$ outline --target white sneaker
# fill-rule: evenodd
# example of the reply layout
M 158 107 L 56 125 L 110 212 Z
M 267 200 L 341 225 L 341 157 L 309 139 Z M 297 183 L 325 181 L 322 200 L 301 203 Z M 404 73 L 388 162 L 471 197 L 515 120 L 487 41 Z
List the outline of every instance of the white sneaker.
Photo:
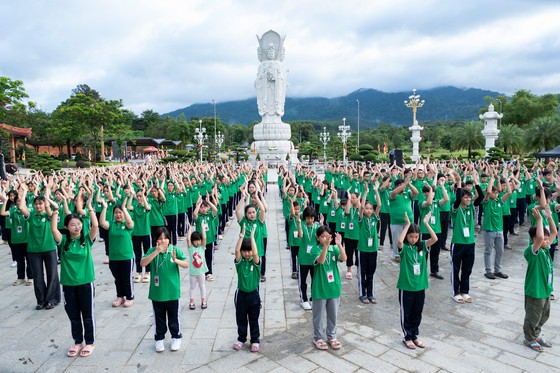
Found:
M 176 339 L 177 338 L 172 338 L 171 349 L 171 351 L 178 351 L 180 349 L 181 345 L 181 340 L 180 338 Z
M 165 340 L 157 340 L 155 344 L 155 351 L 158 352 L 163 352 L 165 350 L 164 341 Z
M 312 310 L 312 307 L 308 301 L 304 302 L 301 303 L 303 309 L 306 310 Z
M 11 267 L 16 267 L 17 266 L 17 262 L 15 261 L 13 261 L 11 265 Z

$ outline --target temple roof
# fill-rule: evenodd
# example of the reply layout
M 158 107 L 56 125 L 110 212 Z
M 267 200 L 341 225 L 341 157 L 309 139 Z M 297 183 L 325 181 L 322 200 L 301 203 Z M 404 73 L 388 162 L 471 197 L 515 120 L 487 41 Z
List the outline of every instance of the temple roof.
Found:
M 21 138 L 27 138 L 31 137 L 32 132 L 32 128 L 22 128 L 9 125 L 5 123 L 0 123 L 0 128 L 6 130 L 11 136 Z

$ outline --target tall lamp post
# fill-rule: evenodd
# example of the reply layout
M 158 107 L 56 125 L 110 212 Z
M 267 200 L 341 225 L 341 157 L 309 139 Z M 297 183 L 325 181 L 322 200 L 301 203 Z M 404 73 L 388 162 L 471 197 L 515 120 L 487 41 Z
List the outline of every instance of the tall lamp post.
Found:
M 343 161 L 346 166 L 347 163 L 347 150 L 346 143 L 348 139 L 351 135 L 350 126 L 346 126 L 346 118 L 343 118 L 343 125 L 342 125 L 338 127 L 339 131 L 337 135 L 341 140 L 343 144 Z
M 195 128 L 196 135 L 195 133 L 194 138 L 197 142 L 198 141 L 200 152 L 200 162 L 202 162 L 202 157 L 203 143 L 208 139 L 208 135 L 206 133 L 206 128 L 202 128 L 202 121 L 200 118 L 199 123 L 199 128 Z
M 215 142 L 217 145 L 219 151 L 224 141 L 224 135 L 220 132 L 222 131 L 218 131 L 218 133 L 215 138 Z
M 360 103 L 358 99 L 356 99 L 358 112 L 357 129 L 357 145 L 359 151 L 360 143 Z
M 420 95 L 416 95 L 416 89 L 413 89 L 413 95 L 409 96 L 409 100 L 404 101 L 405 106 L 412 109 L 413 115 L 413 125 L 409 129 L 412 133 L 411 141 L 413 142 L 413 153 L 411 157 L 412 161 L 417 161 L 419 158 L 419 143 L 421 140 L 420 131 L 422 131 L 424 127 L 419 126 L 416 119 L 416 115 L 417 109 L 423 106 L 426 100 L 420 100 Z
M 328 143 L 330 140 L 330 135 L 328 131 L 327 133 L 326 127 L 324 127 L 323 132 L 320 133 L 320 141 L 323 143 L 324 147 L 324 167 L 326 167 L 327 160 L 326 155 L 326 147 Z

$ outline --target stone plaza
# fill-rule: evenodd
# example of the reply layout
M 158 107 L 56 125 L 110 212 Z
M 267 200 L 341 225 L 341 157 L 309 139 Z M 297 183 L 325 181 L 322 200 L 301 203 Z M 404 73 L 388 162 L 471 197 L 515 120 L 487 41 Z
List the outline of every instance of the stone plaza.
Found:
M 215 282 L 206 282 L 209 309 L 201 310 L 199 299 L 195 311 L 188 310 L 188 271 L 182 270 L 181 327 L 184 343 L 180 351 L 170 352 L 168 334 L 165 353 L 154 352 L 152 303 L 147 299 L 149 284 L 135 284 L 135 305 L 128 309 L 110 307 L 115 295 L 113 278 L 107 265 L 103 265 L 104 253 L 102 242 L 94 244 L 94 256 L 96 268 L 96 348 L 90 357 L 67 358 L 66 351 L 72 344 L 69 321 L 62 304 L 51 310 L 35 310 L 33 287 L 11 286 L 16 277 L 15 268 L 9 268 L 10 259 L 8 245 L 2 245 L 2 271 L 0 275 L 0 372 L 303 372 L 551 372 L 560 372 L 560 305 L 552 301 L 551 316 L 542 331 L 554 345 L 541 353 L 535 352 L 523 345 L 524 294 L 523 289 L 526 264 L 522 254 L 528 242 L 527 227 L 522 227 L 519 237 L 510 236 L 511 250 L 505 251 L 503 270 L 510 278 L 491 280 L 484 278 L 482 234 L 477 233 L 476 260 L 471 279 L 472 304 L 458 304 L 451 299 L 449 252 L 443 251 L 440 255 L 441 274 L 445 276 L 444 280 L 430 279 L 419 337 L 428 345 L 425 349 L 408 350 L 403 344 L 396 284 L 400 267 L 391 258 L 388 242 L 378 256 L 375 289 L 378 305 L 365 305 L 358 301 L 357 280 L 342 279 L 342 293 L 338 321 L 338 337 L 343 346 L 340 350 L 318 351 L 312 344 L 311 312 L 303 310 L 299 303 L 297 281 L 291 279 L 290 254 L 286 247 L 281 207 L 275 170 L 270 170 L 267 199 L 269 208 L 268 217 L 267 281 L 261 284 L 261 353 L 250 353 L 247 348 L 237 352 L 231 348 L 237 336 L 233 298 L 237 283 L 233 260 L 234 245 L 239 231 L 238 222 L 231 222 L 215 255 Z M 177 245 L 184 249 L 185 240 Z

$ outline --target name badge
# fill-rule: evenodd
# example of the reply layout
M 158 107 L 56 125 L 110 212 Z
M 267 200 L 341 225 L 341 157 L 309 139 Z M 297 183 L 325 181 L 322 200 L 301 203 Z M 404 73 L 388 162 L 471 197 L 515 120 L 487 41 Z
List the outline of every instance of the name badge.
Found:
M 372 247 L 373 245 L 373 238 L 369 237 L 371 238 L 368 238 L 368 247 Z
M 324 200 L 323 206 L 327 206 L 327 202 L 325 201 Z
M 22 226 L 18 226 L 17 229 L 17 233 L 22 233 Z
M 306 249 L 307 254 L 311 254 L 310 253 L 312 249 L 312 245 L 307 245 L 307 251 Z
M 465 238 L 471 237 L 470 236 L 470 231 L 468 227 L 464 227 L 463 230 L 463 234 Z
M 420 265 L 418 264 L 413 264 L 413 274 L 416 276 L 420 275 Z
M 298 231 L 294 231 L 293 234 L 294 234 L 294 238 L 298 238 Z
M 430 219 L 430 224 L 432 225 L 436 224 L 436 218 L 435 216 L 431 216 Z
M 552 273 L 549 273 L 548 278 L 548 285 L 552 285 Z
M 330 271 L 327 271 L 327 277 L 328 283 L 333 283 L 334 281 L 334 274 L 332 270 L 328 270 Z
M 154 277 L 154 285 L 155 287 L 159 287 L 159 276 L 157 275 L 155 276 Z
M 332 210 L 330 215 L 333 217 L 335 216 L 335 212 L 336 211 Z
M 499 203 L 496 205 L 499 207 L 501 207 L 501 204 Z
M 352 230 L 353 230 L 354 226 L 354 224 L 353 223 L 349 223 L 349 229 Z
M 340 227 L 341 225 L 341 229 L 344 229 L 345 227 L 345 222 L 341 222 L 341 223 Z

